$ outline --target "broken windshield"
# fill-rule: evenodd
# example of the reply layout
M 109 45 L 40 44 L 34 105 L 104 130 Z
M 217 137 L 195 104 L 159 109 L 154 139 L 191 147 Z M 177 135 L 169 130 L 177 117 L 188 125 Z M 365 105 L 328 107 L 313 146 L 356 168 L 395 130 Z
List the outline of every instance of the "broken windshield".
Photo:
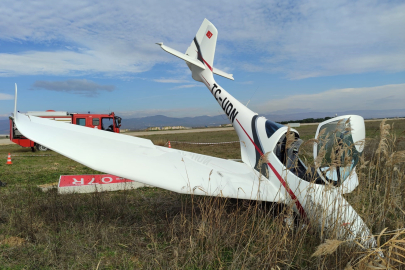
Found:
M 327 123 L 321 126 L 317 140 L 318 140 L 316 151 L 316 157 L 317 165 L 325 178 L 330 181 L 334 181 L 338 184 L 346 180 L 358 162 L 361 155 L 361 153 L 357 151 L 353 139 L 351 130 L 350 118 L 345 118 Z

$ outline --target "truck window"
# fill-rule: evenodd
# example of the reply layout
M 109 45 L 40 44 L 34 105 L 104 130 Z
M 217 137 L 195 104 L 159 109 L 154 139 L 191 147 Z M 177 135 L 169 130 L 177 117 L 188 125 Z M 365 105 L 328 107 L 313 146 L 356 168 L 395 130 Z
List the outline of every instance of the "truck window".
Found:
M 93 126 L 98 126 L 99 124 L 99 118 L 93 118 L 92 122 Z
M 115 123 L 116 127 L 120 127 L 121 125 L 121 117 L 115 116 Z
M 86 119 L 84 118 L 78 118 L 77 117 L 76 122 L 77 125 L 86 126 Z
M 102 118 L 102 130 L 104 130 L 113 131 L 114 123 L 114 122 L 113 118 Z

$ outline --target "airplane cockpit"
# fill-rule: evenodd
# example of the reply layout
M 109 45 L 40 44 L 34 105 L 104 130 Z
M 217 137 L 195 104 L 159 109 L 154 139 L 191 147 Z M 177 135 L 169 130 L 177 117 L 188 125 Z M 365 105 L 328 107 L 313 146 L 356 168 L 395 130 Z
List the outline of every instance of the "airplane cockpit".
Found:
M 347 115 L 330 119 L 319 124 L 315 136 L 315 142 L 313 146 L 313 154 L 314 162 L 309 167 L 304 163 L 300 157 L 300 148 L 304 141 L 299 138 L 299 134 L 294 132 L 283 134 L 278 141 L 273 151 L 274 153 L 287 169 L 303 180 L 317 184 L 324 184 L 329 183 L 335 186 L 339 186 L 350 177 L 361 156 L 364 146 L 365 132 L 364 121 L 362 117 L 354 115 Z

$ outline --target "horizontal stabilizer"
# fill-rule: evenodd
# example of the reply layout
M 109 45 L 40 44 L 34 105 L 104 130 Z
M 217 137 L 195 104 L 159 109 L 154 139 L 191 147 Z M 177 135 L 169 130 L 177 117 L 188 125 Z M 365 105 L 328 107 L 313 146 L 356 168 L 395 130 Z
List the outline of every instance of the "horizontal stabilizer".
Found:
M 215 68 L 213 68 L 213 73 L 226 78 L 232 80 L 234 80 L 233 75 L 234 74 L 229 74 L 225 72 Z
M 162 44 L 164 43 L 155 43 L 157 44 L 165 51 L 181 59 L 202 69 L 204 69 L 206 68 L 203 63 L 198 60 L 199 59 L 194 59 L 191 57 L 185 54 L 171 48 L 165 45 Z M 229 74 L 216 68 L 213 68 L 213 73 L 231 80 L 234 80 L 233 75 L 234 74 Z
M 171 48 L 167 46 L 163 45 L 163 43 L 155 43 L 159 45 L 160 45 L 162 49 L 171 54 L 181 59 L 185 60 L 185 61 L 194 65 L 204 70 L 205 68 L 204 64 L 202 63 L 198 60 L 178 51 Z

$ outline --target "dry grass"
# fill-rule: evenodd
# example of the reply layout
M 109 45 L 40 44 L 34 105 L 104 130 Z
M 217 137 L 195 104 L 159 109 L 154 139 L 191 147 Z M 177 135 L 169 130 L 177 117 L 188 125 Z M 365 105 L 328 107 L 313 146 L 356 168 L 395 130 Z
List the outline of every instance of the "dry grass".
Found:
M 0 269 L 200 269 L 404 269 L 405 256 L 405 231 L 396 229 L 404 228 L 405 220 L 404 138 L 394 132 L 390 124 L 389 133 L 382 136 L 374 136 L 366 141 L 365 154 L 357 168 L 360 184 L 357 189 L 345 197 L 377 235 L 378 249 L 363 249 L 359 243 L 332 239 L 321 241 L 320 234 L 314 226 L 307 226 L 292 211 L 290 206 L 270 203 L 195 196 L 181 195 L 155 188 L 144 188 L 139 190 L 106 193 L 59 195 L 54 191 L 42 193 L 34 185 L 54 182 L 60 174 L 87 173 L 98 173 L 54 153 L 53 157 L 13 159 L 15 171 L 5 165 L 0 165 L 0 180 L 10 183 L 6 188 L 0 188 Z M 239 145 L 208 146 L 175 144 L 185 150 L 227 158 L 239 158 Z M 176 138 L 163 136 L 150 138 L 154 140 L 204 141 L 204 134 L 180 135 Z M 209 137 L 206 141 L 232 141 L 235 135 L 218 132 L 215 137 Z M 21 246 L 4 243 L 5 239 L 23 239 Z M 0 155 L 20 149 L 12 146 L 0 148 Z M 310 154 L 310 144 L 302 147 Z M 302 136 L 306 136 L 305 131 L 299 130 Z M 383 258 L 379 257 L 380 252 L 384 254 Z
M 157 139 L 153 140 L 153 142 L 155 145 L 162 146 L 167 146 L 165 145 L 169 142 L 167 140 L 161 139 Z

